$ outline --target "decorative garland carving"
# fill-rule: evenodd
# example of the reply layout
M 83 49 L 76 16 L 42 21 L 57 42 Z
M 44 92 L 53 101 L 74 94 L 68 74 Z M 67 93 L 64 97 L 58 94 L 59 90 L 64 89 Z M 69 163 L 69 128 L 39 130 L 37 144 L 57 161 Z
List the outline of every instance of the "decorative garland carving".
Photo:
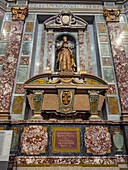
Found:
M 47 79 L 46 83 L 49 84 L 53 84 L 62 83 L 60 82 L 65 83 L 71 83 L 82 84 L 86 84 L 86 83 L 85 79 L 84 82 L 79 82 L 74 78 L 67 79 L 59 78 L 58 79 L 52 82 L 49 82 Z

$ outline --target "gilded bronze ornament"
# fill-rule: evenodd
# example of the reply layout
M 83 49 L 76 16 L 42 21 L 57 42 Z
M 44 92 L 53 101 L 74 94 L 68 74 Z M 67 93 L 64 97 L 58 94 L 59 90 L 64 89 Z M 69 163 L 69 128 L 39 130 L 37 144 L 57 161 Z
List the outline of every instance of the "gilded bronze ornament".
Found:
M 25 8 L 14 8 L 13 6 L 12 10 L 13 20 L 23 20 L 24 21 L 28 13 L 28 8 L 27 7 Z
M 70 46 L 68 45 L 67 38 L 65 35 L 63 38 L 63 42 L 59 47 L 58 45 L 57 52 L 57 63 L 59 63 L 59 72 L 71 72 L 75 71 L 76 65 L 73 58 L 74 56 L 73 57 L 73 52 Z
M 119 21 L 119 18 L 118 18 L 120 14 L 120 9 L 104 9 L 104 16 L 106 20 L 106 22 L 111 21 Z

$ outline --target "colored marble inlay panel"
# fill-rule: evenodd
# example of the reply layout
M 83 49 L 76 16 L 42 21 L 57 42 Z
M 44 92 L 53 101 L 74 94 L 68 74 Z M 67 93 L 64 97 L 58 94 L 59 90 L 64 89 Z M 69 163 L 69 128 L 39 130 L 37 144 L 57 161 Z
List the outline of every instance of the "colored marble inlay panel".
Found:
M 97 22 L 105 22 L 105 20 L 103 16 L 104 15 L 97 15 L 96 18 Z
M 32 34 L 24 34 L 24 41 L 32 41 Z
M 29 57 L 21 57 L 20 60 L 20 65 L 28 65 L 29 63 Z
M 23 43 L 21 55 L 29 55 L 31 51 L 31 43 Z
M 127 24 L 123 23 L 122 24 L 121 22 L 120 27 L 121 32 L 125 34 L 128 33 L 128 31 Z
M 34 24 L 33 22 L 28 22 L 27 21 L 26 26 L 25 32 L 33 32 L 33 28 Z
M 124 45 L 126 56 L 128 56 L 128 44 L 124 44 Z
M 7 20 L 12 20 L 12 14 L 7 14 L 5 18 Z
M 30 126 L 22 133 L 21 138 L 21 146 L 25 152 L 27 154 L 31 155 L 35 155 L 39 154 L 44 150 L 47 145 L 48 141 L 48 134 L 45 129 L 41 126 L 34 125 L 36 126 Z
M 99 38 L 100 42 L 108 42 L 108 40 L 107 35 L 99 35 Z
M 116 94 L 116 92 L 115 85 L 109 85 L 108 88 L 107 94 Z
M 17 80 L 19 82 L 25 82 L 23 81 L 27 80 L 28 72 L 28 68 L 22 67 L 20 68 L 19 68 Z
M 90 40 L 89 34 L 89 30 L 87 27 L 86 33 L 86 37 L 87 51 L 88 61 L 84 61 L 88 63 L 88 73 L 92 74 L 92 59 L 91 55 L 92 57 L 91 53 L 91 49 Z
M 119 17 L 119 21 L 122 22 L 126 22 L 125 16 L 121 15 Z
M 11 26 L 12 22 L 5 22 L 3 28 L 2 32 L 5 33 L 6 32 L 10 32 L 11 28 Z
M 102 62 L 103 66 L 111 66 L 111 58 L 107 57 L 102 57 Z
M 110 54 L 109 55 L 109 50 L 108 43 L 100 43 L 101 55 L 102 56 L 109 56 Z
M 7 43 L 2 42 L 2 44 L 0 41 L 0 54 L 5 54 L 7 46 Z
M 117 98 L 113 97 L 108 97 L 108 103 L 109 113 L 112 114 L 119 114 L 119 111 Z
M 120 36 L 120 27 L 118 22 L 109 22 L 107 23 L 109 34 L 111 46 L 111 49 L 113 57 L 114 66 L 116 75 L 117 85 L 120 98 L 122 113 L 124 113 L 128 112 L 128 95 L 127 97 L 128 91 L 128 84 L 127 86 L 128 78 L 128 68 L 127 64 L 125 51 L 123 45 L 123 43 L 117 44 L 117 40 Z
M 27 18 L 26 17 L 26 21 L 34 21 L 35 17 L 35 14 L 29 14 Z
M 18 96 L 14 97 L 14 98 L 12 110 L 12 113 L 15 114 L 21 114 L 22 112 L 23 105 L 24 97 Z
M 2 65 L 4 61 L 5 56 L 4 58 L 4 56 L 0 56 L 0 65 Z
M 9 130 L 13 130 L 13 133 L 11 145 L 11 151 L 17 151 L 18 150 L 18 146 L 19 134 L 20 129 L 15 127 L 14 127 Z
M 102 126 L 90 126 L 90 128 L 88 128 L 88 129 L 85 133 L 84 135 L 85 143 L 86 148 L 94 155 L 105 155 L 107 153 L 111 146 L 111 136 L 109 132 Z
M 75 131 L 64 131 L 66 132 L 60 131 L 56 131 L 55 144 L 55 148 L 58 149 L 77 149 L 77 132 Z
M 24 85 L 22 84 L 16 84 L 16 88 L 15 93 L 18 94 L 23 94 L 25 92 L 24 87 Z
M 62 152 L 80 152 L 80 131 L 79 127 L 53 127 L 52 130 L 52 151 L 53 153 Z
M 0 40 L 4 41 L 8 41 L 9 39 L 9 37 L 10 33 L 2 33 L 0 39 Z
M 53 33 L 51 32 L 49 33 L 48 34 L 48 39 L 47 52 L 47 64 L 45 72 L 46 71 L 51 71 L 51 66 L 52 62 L 50 61 L 52 61 L 51 56 L 52 58 L 52 45 Z
M 43 66 L 44 56 L 44 52 L 45 38 L 45 31 L 43 26 L 42 35 L 41 45 L 40 58 L 40 62 L 39 69 L 39 73 L 42 73 L 43 71 Z
M 128 42 L 128 35 L 123 35 L 123 40 L 122 38 L 123 42 Z
M 0 76 L 1 74 L 2 66 L 0 66 Z
M 11 97 L 12 93 L 15 76 L 17 67 L 17 63 L 19 55 L 20 48 L 21 42 L 22 34 L 24 23 L 24 21 L 13 21 L 12 24 L 9 41 L 8 42 L 7 49 L 5 55 L 5 59 L 2 68 L 0 83 L 0 90 L 1 88 L 0 95 L 0 112 L 9 112 L 10 106 Z
M 112 68 L 103 68 L 104 78 L 107 82 L 114 82 L 113 72 Z
M 106 28 L 104 23 L 99 23 L 98 26 L 99 33 L 106 33 Z
M 85 71 L 85 62 L 84 49 L 84 36 L 83 31 L 79 31 L 79 49 L 80 63 L 80 71 Z

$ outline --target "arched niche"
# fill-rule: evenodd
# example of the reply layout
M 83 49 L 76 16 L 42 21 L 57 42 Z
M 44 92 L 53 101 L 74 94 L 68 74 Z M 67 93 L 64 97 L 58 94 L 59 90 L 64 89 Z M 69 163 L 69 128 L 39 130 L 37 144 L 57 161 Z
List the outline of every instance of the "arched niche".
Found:
M 76 71 L 85 71 L 85 62 L 83 62 L 84 58 L 84 54 L 83 56 L 84 50 L 84 45 L 83 41 L 84 37 L 84 31 L 86 30 L 88 23 L 84 20 L 81 18 L 77 16 L 75 16 L 69 11 L 63 11 L 56 16 L 54 16 L 48 19 L 44 22 L 44 26 L 48 34 L 47 39 L 47 57 L 46 66 L 47 70 L 44 71 L 47 72 L 58 72 L 58 68 L 56 62 L 57 55 L 56 53 L 56 49 L 58 45 L 58 44 L 62 44 L 63 38 L 63 36 L 67 36 L 68 40 L 68 44 L 72 46 L 73 47 L 71 47 L 74 54 L 74 60 L 79 69 L 76 68 L 75 72 Z M 76 34 L 76 37 L 72 35 Z M 78 50 L 81 49 L 83 50 Z M 77 45 L 77 49 L 76 47 Z

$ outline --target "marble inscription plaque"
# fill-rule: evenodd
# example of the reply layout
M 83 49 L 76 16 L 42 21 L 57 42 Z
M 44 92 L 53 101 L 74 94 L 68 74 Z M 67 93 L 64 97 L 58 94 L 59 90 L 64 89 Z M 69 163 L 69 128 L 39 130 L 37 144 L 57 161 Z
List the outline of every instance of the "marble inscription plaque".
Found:
M 60 149 L 77 149 L 77 132 L 75 131 L 56 131 L 55 142 L 55 148 Z
M 80 152 L 80 131 L 79 127 L 53 127 L 52 130 L 52 152 Z

